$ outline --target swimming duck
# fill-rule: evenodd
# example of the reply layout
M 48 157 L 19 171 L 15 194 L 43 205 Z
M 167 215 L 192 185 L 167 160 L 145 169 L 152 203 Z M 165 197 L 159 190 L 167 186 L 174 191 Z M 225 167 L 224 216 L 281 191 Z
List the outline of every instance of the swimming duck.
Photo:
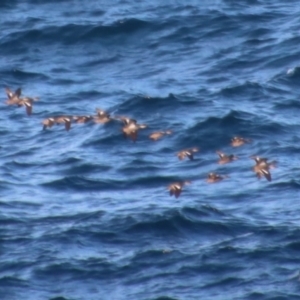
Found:
M 183 186 L 187 185 L 191 183 L 191 181 L 184 181 L 182 182 L 177 182 L 169 185 L 168 188 L 170 195 L 171 196 L 175 195 L 175 198 L 178 198 L 180 195 L 182 191 Z
M 32 114 L 33 102 L 38 100 L 38 98 L 23 97 L 25 98 L 20 98 L 18 103 L 16 104 L 20 107 L 21 106 L 25 106 L 26 111 L 27 115 L 31 115 Z
M 98 116 L 99 115 L 100 116 L 109 115 L 105 110 L 98 108 L 95 109 L 95 110 Z
M 251 157 L 254 161 L 255 159 L 256 164 L 259 164 L 263 162 L 267 162 L 269 160 L 267 158 L 263 158 L 258 156 L 250 156 L 250 159 Z
M 177 155 L 180 161 L 181 160 L 185 159 L 185 157 L 187 157 L 191 160 L 193 160 L 194 159 L 193 154 L 194 153 L 198 152 L 199 150 L 199 148 L 195 147 L 193 148 L 187 149 L 179 151 L 177 154 Z
M 171 130 L 166 130 L 168 131 L 162 131 L 154 132 L 149 135 L 149 138 L 154 141 L 155 141 L 161 138 L 165 135 L 169 135 L 173 133 L 172 132 Z
M 48 119 L 44 119 L 42 122 L 43 126 L 43 130 L 44 130 L 48 127 L 51 128 L 55 123 L 55 122 L 54 118 L 46 118 Z
M 137 138 L 138 130 L 142 129 L 147 128 L 147 125 L 143 124 L 138 124 L 135 122 L 129 122 L 129 124 L 124 126 L 122 129 L 122 131 L 124 135 L 125 138 L 130 138 L 135 142 Z
M 71 117 L 67 116 L 57 116 L 59 117 L 54 117 L 54 121 L 56 124 L 60 124 L 64 123 L 65 125 L 66 132 L 67 131 L 69 131 L 71 127 Z
M 73 116 L 72 119 L 77 123 L 86 123 L 92 120 L 93 118 L 93 116 L 89 116 L 89 115 L 87 116 Z
M 247 143 L 251 143 L 252 140 L 251 139 L 247 139 L 240 137 L 235 136 L 235 138 L 234 136 L 231 140 L 231 146 L 234 147 L 239 147 Z
M 218 162 L 220 164 L 225 164 L 233 161 L 238 159 L 237 156 L 233 155 L 234 154 L 227 155 L 224 153 L 220 151 L 216 151 L 217 155 L 218 154 L 220 158 Z
M 253 170 L 256 174 L 256 176 L 260 179 L 263 175 L 268 181 L 272 181 L 271 174 L 269 170 L 272 168 L 275 168 L 276 164 L 276 161 L 273 161 L 269 163 L 266 161 L 269 159 L 259 157 L 257 156 L 250 157 L 255 160 L 256 164 L 253 168 Z
M 137 124 L 137 120 L 127 117 L 123 116 L 115 116 L 115 119 L 120 120 L 122 121 L 124 125 L 128 125 L 133 124 L 131 123 Z
M 207 179 L 205 180 L 209 183 L 215 183 L 220 181 L 226 178 L 228 176 L 222 176 L 218 174 L 214 173 L 209 173 Z
M 104 124 L 114 119 L 110 116 L 110 114 L 101 109 L 97 108 L 96 109 L 97 115 L 93 117 L 95 123 L 99 123 Z
M 7 105 L 17 105 L 19 103 L 21 94 L 21 88 L 19 88 L 14 92 L 13 92 L 8 88 L 5 89 L 5 90 L 8 98 L 6 102 Z

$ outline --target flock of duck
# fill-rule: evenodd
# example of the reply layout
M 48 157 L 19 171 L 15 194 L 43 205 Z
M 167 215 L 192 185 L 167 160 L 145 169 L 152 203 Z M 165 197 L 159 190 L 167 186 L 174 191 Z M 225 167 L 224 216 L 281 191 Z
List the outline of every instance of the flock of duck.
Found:
M 43 120 L 42 123 L 44 131 L 56 124 L 64 124 L 66 131 L 70 131 L 72 123 L 86 123 L 91 122 L 103 124 L 107 123 L 113 120 L 119 121 L 123 123 L 122 131 L 125 138 L 130 138 L 134 143 L 137 139 L 139 130 L 148 127 L 144 124 L 138 124 L 136 120 L 125 116 L 112 116 L 104 110 L 96 108 L 96 115 L 71 116 L 69 115 L 53 116 Z M 33 110 L 33 103 L 38 100 L 38 97 L 21 97 L 21 88 L 18 88 L 14 93 L 11 89 L 7 88 L 5 90 L 8 98 L 6 102 L 7 105 L 14 105 L 18 107 L 24 106 L 26 110 L 27 115 L 31 115 Z M 267 158 L 263 158 L 258 156 L 250 156 L 255 162 L 255 164 L 252 168 L 258 178 L 265 177 L 268 181 L 272 180 L 270 169 L 274 168 L 276 164 L 275 160 L 269 163 Z M 169 192 L 171 196 L 179 197 L 184 186 L 190 184 L 192 181 L 181 181 L 170 184 L 168 187 Z M 200 148 L 194 147 L 195 148 L 185 149 L 178 152 L 177 156 L 179 160 L 183 160 L 187 158 L 193 161 L 194 157 L 194 153 L 198 152 Z M 228 155 L 220 151 L 215 152 L 219 155 L 219 164 L 225 164 L 230 163 L 238 159 L 238 157 L 232 154 Z M 251 142 L 252 140 L 236 136 L 231 139 L 231 147 L 239 147 Z M 171 130 L 167 130 L 165 131 L 159 131 L 151 133 L 149 136 L 150 140 L 156 141 L 167 135 L 173 134 Z M 206 180 L 209 183 L 216 183 L 228 177 L 229 176 L 213 173 L 209 173 Z

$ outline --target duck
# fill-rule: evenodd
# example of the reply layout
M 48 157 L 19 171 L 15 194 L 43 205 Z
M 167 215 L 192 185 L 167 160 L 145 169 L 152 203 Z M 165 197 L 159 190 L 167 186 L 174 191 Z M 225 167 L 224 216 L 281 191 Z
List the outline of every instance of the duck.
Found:
M 137 138 L 138 130 L 142 129 L 147 128 L 147 125 L 143 124 L 139 124 L 138 125 L 137 120 L 130 118 L 126 116 L 116 116 L 112 119 L 119 120 L 124 124 L 122 125 L 124 125 L 122 129 L 123 134 L 125 138 L 130 138 L 135 142 Z
M 96 108 L 96 112 L 97 112 L 96 116 L 93 117 L 95 123 L 99 123 L 104 124 L 109 122 L 114 119 L 110 116 L 110 114 L 103 110 L 98 108 Z
M 212 173 L 212 172 L 208 174 L 206 181 L 209 183 L 215 183 L 220 181 L 226 178 L 228 176 L 224 176 L 214 173 Z
M 185 149 L 178 152 L 177 155 L 179 159 L 179 160 L 183 160 L 187 157 L 191 160 L 195 159 L 194 158 L 193 153 L 195 153 L 199 151 L 199 148 L 198 147 L 194 147 L 194 148 Z
M 168 188 L 170 195 L 171 196 L 175 195 L 175 198 L 178 198 L 180 195 L 182 191 L 183 186 L 190 184 L 191 184 L 191 181 L 183 181 L 181 182 L 176 182 L 169 185 Z
M 220 151 L 216 151 L 217 155 L 218 154 L 220 159 L 219 159 L 218 163 L 221 164 L 225 164 L 233 161 L 238 159 L 238 157 L 232 154 L 228 155 L 227 155 L 224 153 Z
M 276 164 L 276 161 L 273 161 L 269 163 L 267 158 L 262 158 L 258 156 L 255 156 L 250 158 L 255 159 L 256 165 L 252 168 L 259 180 L 263 175 L 269 182 L 272 181 L 272 177 L 270 171 L 271 168 L 275 168 Z
M 88 115 L 86 116 L 73 116 L 72 119 L 77 123 L 86 123 L 92 120 L 93 120 L 93 116 Z
M 239 147 L 247 143 L 251 143 L 252 141 L 251 139 L 247 139 L 240 137 L 235 136 L 235 138 L 234 136 L 231 140 L 231 146 L 234 147 Z
M 259 164 L 265 162 L 263 163 L 267 163 L 268 159 L 266 158 L 261 157 L 257 156 L 252 156 L 249 158 L 253 158 L 251 159 L 255 160 L 256 164 Z
M 133 124 L 131 123 L 136 124 L 137 124 L 137 120 L 124 116 L 115 116 L 116 121 L 117 120 L 121 120 L 125 126 L 128 125 Z
M 68 116 L 57 116 L 59 117 L 54 117 L 54 121 L 56 124 L 60 124 L 64 123 L 65 125 L 66 132 L 67 131 L 69 131 L 71 127 L 71 122 L 72 118 Z
M 55 119 L 51 117 L 50 118 L 44 119 L 42 122 L 43 126 L 43 130 L 46 130 L 47 127 L 51 128 L 55 123 Z
M 135 122 L 129 122 L 129 124 L 124 126 L 122 129 L 122 131 L 124 135 L 125 138 L 131 138 L 134 143 L 137 139 L 138 131 L 141 129 L 147 128 L 147 125 L 143 124 L 138 124 Z
M 22 92 L 21 88 L 19 88 L 14 92 L 12 91 L 8 88 L 6 88 L 5 91 L 7 95 L 8 98 L 6 102 L 7 105 L 18 105 L 18 104 L 20 100 L 21 92 Z
M 23 97 L 25 98 L 20 98 L 18 103 L 16 104 L 20 107 L 21 106 L 25 106 L 26 112 L 29 117 L 32 114 L 33 102 L 38 100 L 38 98 L 37 97 L 33 98 L 27 97 Z
M 162 131 L 154 132 L 149 135 L 149 137 L 151 140 L 156 141 L 166 135 L 168 135 L 172 134 L 172 131 L 170 130 L 166 130 L 168 131 Z

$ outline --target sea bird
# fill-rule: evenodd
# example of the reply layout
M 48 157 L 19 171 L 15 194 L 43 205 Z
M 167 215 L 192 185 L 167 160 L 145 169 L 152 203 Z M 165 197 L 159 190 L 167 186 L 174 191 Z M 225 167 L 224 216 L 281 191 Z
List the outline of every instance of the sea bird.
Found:
M 55 123 L 58 124 L 65 124 L 65 127 L 66 131 L 69 131 L 71 127 L 71 123 L 72 117 L 68 116 L 57 116 L 59 117 L 54 117 Z
M 65 124 L 65 128 L 68 132 L 70 130 L 71 126 L 71 117 L 65 116 L 59 116 L 55 117 L 50 117 L 42 121 L 43 126 L 43 130 L 44 130 L 48 127 L 50 128 L 55 124 L 59 124 L 63 123 Z
M 206 181 L 209 183 L 215 183 L 220 181 L 228 177 L 229 176 L 224 176 L 214 173 L 212 173 L 212 172 L 208 174 Z
M 256 174 L 256 176 L 260 179 L 263 175 L 268 181 L 272 181 L 272 179 L 270 171 L 271 168 L 275 168 L 276 164 L 276 161 L 273 161 L 269 163 L 266 161 L 269 159 L 265 158 L 262 158 L 258 156 L 252 156 L 251 158 L 255 160 L 256 164 L 252 169 Z
M 168 135 L 172 134 L 172 131 L 170 130 L 166 130 L 168 131 L 162 131 L 154 132 L 149 135 L 149 137 L 151 140 L 156 141 L 166 135 Z
M 124 125 L 128 125 L 133 123 L 136 124 L 137 124 L 137 120 L 124 116 L 116 116 L 114 117 L 116 120 L 120 120 L 122 121 Z
M 127 117 L 123 116 L 115 116 L 114 119 L 122 121 L 124 125 L 122 129 L 122 131 L 124 135 L 125 138 L 130 138 L 135 142 L 137 138 L 138 131 L 141 129 L 147 128 L 147 125 L 143 124 L 139 124 L 138 125 L 137 120 Z
M 187 157 L 191 160 L 195 159 L 194 158 L 193 154 L 199 151 L 199 148 L 195 147 L 193 148 L 187 149 L 179 151 L 177 154 L 177 155 L 180 161 L 181 160 L 182 160 L 186 158 Z
M 135 122 L 129 122 L 129 124 L 124 126 L 122 129 L 122 131 L 124 135 L 125 138 L 131 138 L 133 142 L 135 142 L 137 138 L 138 132 L 141 129 L 147 128 L 147 125 L 143 124 L 138 124 Z
M 51 117 L 50 118 L 44 119 L 42 122 L 43 126 L 43 130 L 44 130 L 48 127 L 51 128 L 55 123 L 55 119 Z
M 183 186 L 190 184 L 191 184 L 191 181 L 181 181 L 183 182 L 179 182 L 173 183 L 168 186 L 168 191 L 169 189 L 170 196 L 175 196 L 175 198 L 178 198 L 180 195 L 182 191 Z
M 219 159 L 218 163 L 221 164 L 225 164 L 233 161 L 238 159 L 238 157 L 232 154 L 228 155 L 227 155 L 224 153 L 220 151 L 216 151 L 217 155 L 218 154 L 220 159 Z
M 92 120 L 93 120 L 93 116 L 86 115 L 88 116 L 73 116 L 72 119 L 77 123 L 86 123 Z
M 96 116 L 92 117 L 94 118 L 94 122 L 96 123 L 100 123 L 104 124 L 114 119 L 114 118 L 111 117 L 110 114 L 103 110 L 98 108 L 96 108 L 96 112 L 97 112 Z
M 28 116 L 32 114 L 33 102 L 38 100 L 38 98 L 37 97 L 33 98 L 27 97 L 23 97 L 25 98 L 20 98 L 18 103 L 16 104 L 20 107 L 21 106 L 25 106 L 26 112 Z
M 239 147 L 247 143 L 251 143 L 252 141 L 251 139 L 247 139 L 240 137 L 235 136 L 235 138 L 234 136 L 231 140 L 231 146 L 234 147 Z
M 8 98 L 6 102 L 7 105 L 17 105 L 19 103 L 21 94 L 21 88 L 19 88 L 14 92 L 13 92 L 8 88 L 6 88 L 5 91 L 6 93 Z

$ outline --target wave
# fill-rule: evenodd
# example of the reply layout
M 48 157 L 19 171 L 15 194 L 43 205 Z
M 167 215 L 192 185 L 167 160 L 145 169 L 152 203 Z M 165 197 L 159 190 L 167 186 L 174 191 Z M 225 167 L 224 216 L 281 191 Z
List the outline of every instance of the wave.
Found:
M 29 283 L 25 280 L 20 279 L 16 277 L 8 276 L 4 276 L 0 278 L 0 287 L 8 288 L 9 287 L 13 287 L 17 289 L 21 287 L 29 287 Z M 3 290 L 2 289 L 2 293 L 4 293 L 2 296 L 6 296 L 5 295 L 5 291 Z M 6 298 L 8 299 L 10 298 Z
M 10 70 L 6 71 L 6 75 L 10 75 L 14 77 L 16 79 L 22 81 L 31 80 L 44 81 L 49 79 L 49 76 L 48 76 L 43 73 L 39 73 L 26 71 L 18 69 L 12 69 L 14 70 Z
M 107 26 L 96 26 L 87 31 L 82 38 L 90 40 L 99 39 L 107 37 L 111 38 L 110 37 L 118 35 L 124 35 L 129 36 L 134 33 L 141 31 L 144 29 L 149 27 L 150 23 L 146 21 L 138 19 L 132 18 L 129 19 L 123 19 L 116 21 L 113 23 Z
M 182 143 L 183 139 L 190 144 L 193 145 L 201 144 L 201 148 L 205 149 L 218 148 L 222 147 L 222 145 L 228 146 L 232 137 L 240 135 L 244 137 L 251 138 L 255 141 L 256 140 L 263 136 L 270 135 L 276 140 L 279 135 L 287 132 L 291 127 L 267 116 L 259 116 L 253 113 L 240 111 L 231 110 L 222 117 L 209 117 L 203 121 L 201 121 L 187 130 L 180 138 L 180 142 Z M 205 143 L 201 143 L 201 141 L 205 141 Z
M 60 179 L 55 180 L 41 184 L 42 186 L 55 189 L 58 190 L 65 190 L 92 191 L 109 190 L 113 189 L 114 190 L 122 190 L 122 184 L 124 189 L 124 183 L 120 182 L 110 181 L 109 180 L 105 181 L 96 180 L 87 178 L 83 176 L 79 176 L 73 175 L 75 176 L 66 176 Z
M 95 26 L 91 25 L 67 24 L 58 26 L 46 26 L 42 28 L 28 29 L 7 34 L 1 42 L 1 48 L 10 51 L 14 48 L 17 53 L 25 50 L 27 45 L 45 45 L 49 44 L 54 45 L 54 44 L 73 45 L 80 43 L 97 42 L 102 39 L 113 38 L 120 35 L 127 37 L 148 27 L 149 23 L 145 21 L 137 19 L 124 19 L 115 22 L 109 25 L 99 25 Z
M 264 96 L 264 87 L 258 83 L 254 82 L 247 81 L 239 85 L 229 86 L 221 89 L 220 94 L 227 97 L 239 98 L 243 96 L 249 96 L 249 94 L 253 100 L 254 97 L 259 98 L 260 98 Z M 242 67 L 239 65 L 238 68 Z M 241 62 L 238 63 L 240 64 Z
M 233 233 L 230 228 L 219 220 L 219 218 L 210 220 L 206 220 L 203 215 L 205 215 L 205 211 L 190 208 L 187 214 L 187 210 L 180 211 L 176 210 L 170 210 L 166 212 L 162 215 L 153 216 L 143 217 L 143 220 L 137 219 L 134 224 L 130 225 L 130 227 L 125 230 L 125 233 L 130 234 L 137 234 L 141 236 L 153 235 L 166 236 L 180 236 L 184 233 L 185 234 L 195 234 L 208 235 L 212 232 L 216 235 L 232 235 Z M 197 214 L 203 213 L 201 217 Z M 193 214 L 190 214 L 192 210 Z
M 272 184 L 272 187 L 276 187 L 282 190 L 283 189 L 295 189 L 295 190 L 299 189 L 300 185 L 300 181 L 299 181 L 295 179 L 289 179 L 291 180 L 278 182 Z
M 111 191 L 122 190 L 126 190 L 130 185 L 132 189 L 137 189 L 141 187 L 146 188 L 161 186 L 165 186 L 179 179 L 174 176 L 151 176 L 135 178 L 131 178 L 127 180 L 120 180 L 100 179 L 100 180 L 84 177 L 86 176 L 78 176 L 75 175 L 71 176 L 66 176 L 62 178 L 41 184 L 41 186 L 52 188 L 59 190 L 75 190 L 98 191 L 106 191 L 113 190 Z
M 122 103 L 116 106 L 115 109 L 117 114 L 132 114 L 141 116 L 145 115 L 149 116 L 149 114 L 158 112 L 163 111 L 167 108 L 180 104 L 180 100 L 173 94 L 170 94 L 166 97 L 153 97 L 140 95 L 136 95 L 128 99 Z
M 290 110 L 295 111 L 293 110 L 298 110 L 300 109 L 300 105 L 299 101 L 295 100 L 290 100 L 286 99 L 288 100 L 278 102 L 274 105 L 274 109 L 275 109 L 279 111 L 283 109 Z

